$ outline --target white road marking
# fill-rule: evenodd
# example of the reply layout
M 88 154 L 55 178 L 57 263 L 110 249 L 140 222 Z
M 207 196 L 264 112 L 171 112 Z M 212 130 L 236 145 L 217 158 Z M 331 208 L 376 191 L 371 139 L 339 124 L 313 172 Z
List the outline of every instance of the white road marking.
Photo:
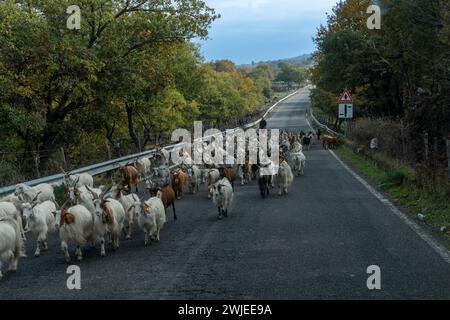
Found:
M 429 234 L 424 230 L 406 214 L 401 211 L 388 199 L 375 189 L 367 182 L 347 165 L 331 150 L 329 150 L 333 157 L 357 180 L 373 195 L 381 202 L 386 206 L 407 225 L 421 238 L 437 253 L 441 256 L 444 261 L 450 264 L 450 254 L 448 250 L 443 246 L 435 242 Z
M 373 195 L 381 202 L 386 206 L 408 226 L 423 240 L 446 262 L 450 265 L 450 252 L 443 246 L 437 243 L 433 239 L 426 231 L 422 228 L 406 214 L 400 210 L 388 199 L 376 190 L 366 181 L 341 160 L 332 150 L 328 150 L 338 162 L 357 180 Z M 305 116 L 306 121 L 311 129 L 314 130 L 309 121 Z

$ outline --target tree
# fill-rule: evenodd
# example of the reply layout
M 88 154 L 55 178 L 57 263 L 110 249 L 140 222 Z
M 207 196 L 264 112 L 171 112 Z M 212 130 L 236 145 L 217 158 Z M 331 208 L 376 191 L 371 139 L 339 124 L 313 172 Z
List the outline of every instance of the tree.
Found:
M 37 151 L 55 149 L 73 133 L 67 132 L 66 124 L 72 115 L 94 108 L 100 108 L 107 110 L 111 101 L 121 99 L 128 112 L 132 112 L 136 106 L 132 100 L 141 84 L 139 69 L 144 56 L 152 54 L 156 48 L 176 43 L 183 43 L 195 37 L 206 38 L 209 25 L 217 16 L 212 8 L 207 7 L 203 1 L 196 0 L 188 1 L 183 0 L 161 1 L 137 0 L 109 0 L 71 1 L 70 5 L 79 5 L 82 12 L 82 23 L 81 30 L 69 30 L 65 28 L 66 11 L 70 1 L 63 0 L 48 0 L 24 1 L 5 0 L 0 5 L 0 37 L 1 103 L 3 109 L 14 108 L 14 112 L 25 114 L 28 122 L 36 123 L 32 130 L 26 128 L 22 122 L 14 126 L 25 148 Z M 49 156 L 41 155 L 40 164 L 42 169 L 47 168 Z
M 367 17 L 364 12 L 370 1 L 349 0 L 338 3 L 329 17 L 326 26 L 321 26 L 315 39 L 318 49 L 315 55 L 316 64 L 312 71 L 312 79 L 317 88 L 312 100 L 314 105 L 319 106 L 326 112 L 333 109 L 323 106 L 326 101 L 325 96 L 336 96 L 345 87 L 353 91 L 358 115 L 363 116 L 389 117 L 403 122 L 410 132 L 409 142 L 416 147 L 416 161 L 422 161 L 424 152 L 422 134 L 425 131 L 442 142 L 449 134 L 450 113 L 448 106 L 450 89 L 449 10 L 448 1 L 438 0 L 415 0 L 407 1 L 385 0 L 379 1 L 383 14 L 381 30 L 368 30 L 365 24 Z M 438 147 L 443 154 L 444 146 L 441 142 Z
M 287 83 L 290 88 L 292 88 L 294 83 L 300 85 L 307 79 L 307 73 L 306 69 L 302 68 L 283 62 L 279 64 L 279 68 L 281 69 L 277 76 L 277 81 L 281 81 Z

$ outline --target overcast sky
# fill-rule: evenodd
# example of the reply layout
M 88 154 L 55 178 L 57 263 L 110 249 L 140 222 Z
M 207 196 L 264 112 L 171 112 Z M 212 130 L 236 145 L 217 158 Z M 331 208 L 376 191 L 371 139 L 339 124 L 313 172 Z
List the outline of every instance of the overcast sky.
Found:
M 210 31 L 209 40 L 205 42 L 201 42 L 203 54 L 207 60 L 229 59 L 239 64 L 248 63 L 253 61 L 270 60 L 293 57 L 314 51 L 314 45 L 312 39 L 318 26 L 326 22 L 326 13 L 329 13 L 334 5 L 338 0 L 205 0 L 208 5 L 216 10 L 223 17 L 214 22 Z

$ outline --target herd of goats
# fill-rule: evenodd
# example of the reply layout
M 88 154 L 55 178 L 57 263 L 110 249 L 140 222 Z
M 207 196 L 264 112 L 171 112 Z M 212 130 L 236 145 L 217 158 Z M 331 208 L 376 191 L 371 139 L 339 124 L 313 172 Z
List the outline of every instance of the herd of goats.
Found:
M 36 249 L 34 255 L 39 257 L 41 250 L 48 250 L 48 234 L 58 230 L 61 245 L 66 261 L 70 263 L 69 244 L 75 244 L 77 261 L 82 261 L 82 247 L 86 245 L 100 245 L 100 253 L 102 257 L 106 255 L 105 240 L 115 250 L 119 248 L 119 238 L 123 232 L 127 240 L 132 238 L 133 223 L 137 223 L 144 233 L 144 242 L 146 246 L 152 241 L 160 241 L 160 231 L 166 222 L 166 215 L 168 208 L 172 208 L 175 221 L 177 219 L 175 205 L 176 200 L 180 200 L 187 189 L 192 193 L 198 192 L 201 184 L 207 184 L 208 195 L 217 209 L 219 219 L 226 218 L 234 197 L 234 184 L 239 177 L 242 185 L 257 179 L 260 193 L 263 198 L 267 197 L 271 188 L 279 187 L 279 195 L 287 194 L 295 176 L 303 175 L 306 162 L 303 147 L 308 150 L 314 139 L 312 132 L 307 135 L 284 131 L 280 134 L 280 163 L 270 172 L 277 172 L 273 175 L 263 175 L 260 168 L 275 166 L 272 162 L 253 164 L 247 159 L 244 164 L 235 166 L 209 166 L 183 165 L 173 170 L 169 168 L 169 152 L 160 148 L 153 158 L 153 169 L 149 158 L 142 158 L 119 169 L 122 181 L 109 187 L 94 188 L 94 178 L 87 173 L 77 175 L 64 173 L 64 187 L 67 201 L 60 207 L 56 202 L 53 185 L 43 184 L 32 187 L 22 184 L 17 185 L 14 193 L 0 200 L 0 280 L 3 262 L 9 264 L 9 271 L 16 271 L 19 259 L 25 256 L 26 233 L 30 232 L 37 235 Z M 138 195 L 139 182 L 143 182 L 151 197 L 147 201 Z M 137 193 L 132 193 L 133 187 Z

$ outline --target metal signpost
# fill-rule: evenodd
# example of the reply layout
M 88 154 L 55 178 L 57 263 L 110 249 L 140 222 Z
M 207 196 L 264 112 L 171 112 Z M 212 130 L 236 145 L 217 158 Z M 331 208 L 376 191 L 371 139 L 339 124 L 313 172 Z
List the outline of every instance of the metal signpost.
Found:
M 339 118 L 342 119 L 353 119 L 353 100 L 351 94 L 347 91 L 349 90 L 345 90 L 338 101 L 337 101 L 339 105 Z
M 351 95 L 349 91 L 346 88 L 342 94 L 339 100 L 337 101 L 339 105 L 339 119 L 344 119 L 347 123 L 347 125 L 345 131 L 345 136 L 347 136 L 349 125 L 348 121 L 349 121 L 354 118 L 353 117 L 353 100 Z

